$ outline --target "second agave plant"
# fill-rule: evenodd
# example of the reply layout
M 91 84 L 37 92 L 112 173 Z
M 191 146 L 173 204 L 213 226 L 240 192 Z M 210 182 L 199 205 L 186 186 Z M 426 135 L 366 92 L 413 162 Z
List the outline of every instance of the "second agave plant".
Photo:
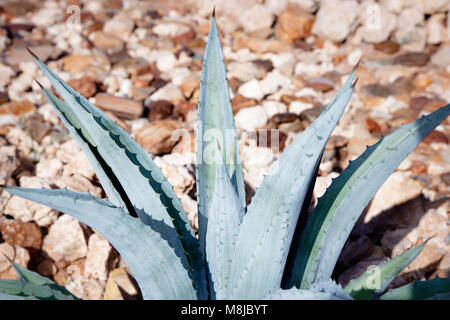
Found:
M 67 84 L 34 55 L 35 61 L 63 100 L 42 86 L 43 92 L 89 159 L 107 195 L 106 199 L 97 198 L 89 194 L 63 190 L 31 189 L 8 186 L 1 187 L 10 193 L 48 206 L 79 219 L 103 235 L 122 255 L 139 285 L 144 299 L 411 299 L 450 298 L 450 278 L 416 282 L 386 292 L 390 282 L 422 251 L 424 243 L 378 266 L 375 275 L 370 269 L 343 288 L 334 282 L 331 277 L 340 253 L 355 223 L 377 190 L 410 152 L 450 114 L 449 105 L 402 127 L 369 147 L 334 180 L 311 214 L 308 210 L 319 165 L 327 141 L 350 100 L 354 89 L 356 68 L 349 76 L 337 95 L 316 121 L 300 134 L 274 164 L 251 200 L 246 207 L 244 181 L 228 87 L 226 69 L 215 18 L 213 14 L 204 58 L 198 110 L 196 177 L 199 215 L 199 229 L 197 235 L 187 219 L 187 215 L 173 189 L 151 157 L 118 125 Z M 21 279 L 17 280 L 0 280 L 0 299 L 78 299 L 69 292 L 52 281 L 12 263 Z

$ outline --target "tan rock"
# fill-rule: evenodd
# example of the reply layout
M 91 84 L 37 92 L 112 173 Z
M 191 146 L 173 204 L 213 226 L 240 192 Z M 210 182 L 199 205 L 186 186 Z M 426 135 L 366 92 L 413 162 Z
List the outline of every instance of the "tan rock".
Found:
M 42 178 L 46 178 L 53 179 L 60 176 L 61 173 L 63 168 L 63 164 L 62 163 L 59 159 L 55 158 L 41 158 L 39 162 L 37 163 L 36 168 L 36 176 Z
M 95 105 L 103 110 L 110 111 L 119 116 L 130 118 L 137 118 L 142 114 L 143 110 L 143 106 L 141 102 L 136 101 L 111 95 L 106 93 L 98 93 L 95 97 Z
M 125 291 L 128 295 L 137 297 L 138 292 L 125 268 L 117 268 L 110 273 L 109 278 L 106 285 L 104 296 L 104 300 L 124 300 L 124 297 L 122 295 L 121 290 Z
M 23 222 L 34 221 L 40 226 L 48 226 L 56 220 L 57 216 L 57 212 L 46 206 L 41 205 L 35 202 L 24 199 L 17 196 L 12 196 L 6 205 L 4 213 L 12 216 L 16 219 L 23 221 Z M 50 188 L 49 183 L 44 180 L 37 177 L 30 177 L 24 176 L 20 178 L 20 187 L 37 188 Z
M 68 72 L 72 74 L 85 74 L 96 77 L 100 72 L 108 71 L 110 68 L 110 64 L 108 58 L 104 55 L 99 53 L 95 53 L 90 55 L 72 54 L 61 59 L 63 65 L 63 69 Z
M 108 276 L 108 262 L 110 255 L 112 252 L 112 248 L 108 241 L 98 234 L 96 232 L 90 236 L 88 244 L 88 252 L 86 257 L 86 261 L 84 271 L 84 275 L 89 278 L 96 279 L 103 283 L 106 283 Z
M 80 151 L 71 157 L 70 161 L 64 166 L 63 174 L 64 176 L 79 175 L 89 179 L 93 179 L 95 172 L 87 157 L 84 153 Z
M 85 177 L 80 175 L 74 175 L 70 176 L 63 176 L 55 180 L 53 183 L 61 189 L 66 188 L 73 191 L 80 192 L 88 192 L 95 196 L 100 197 L 102 193 L 102 188 L 97 186 L 93 185 L 91 181 Z
M 124 44 L 124 43 L 121 39 L 114 35 L 105 33 L 106 32 L 100 31 L 96 31 L 89 36 L 90 39 L 98 49 L 108 51 L 117 51 L 123 48 Z
M 42 250 L 46 252 L 50 258 L 56 261 L 63 260 L 71 262 L 86 256 L 87 252 L 87 246 L 83 231 L 79 222 L 75 219 L 67 215 L 62 215 L 50 228 L 48 233 L 44 239 Z
M 26 248 L 32 248 L 38 251 L 41 247 L 42 241 L 42 233 L 40 229 L 36 224 L 28 222 L 23 222 L 16 220 L 5 219 L 2 221 L 0 221 L 0 232 L 4 241 L 12 246 L 17 245 Z
M 16 172 L 19 167 L 21 162 L 17 148 L 14 146 L 0 146 L 0 184 L 4 184 L 3 185 L 12 183 L 11 179 L 11 175 Z
M 179 139 L 176 130 L 179 129 L 179 125 L 176 121 L 170 120 L 155 120 L 137 131 L 136 134 L 136 142 L 149 152 L 155 155 L 170 153 L 172 149 Z
M 301 10 L 295 7 L 288 7 L 279 14 L 277 22 L 276 31 L 276 35 L 281 39 L 288 42 L 292 42 L 296 39 L 302 39 L 308 37 L 311 33 L 311 29 L 314 22 L 314 15 Z

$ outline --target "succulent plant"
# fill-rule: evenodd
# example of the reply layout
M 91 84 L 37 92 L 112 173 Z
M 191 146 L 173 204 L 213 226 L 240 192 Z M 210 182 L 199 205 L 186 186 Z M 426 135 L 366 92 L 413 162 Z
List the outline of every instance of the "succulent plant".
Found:
M 141 290 L 144 299 L 406 299 L 450 298 L 450 279 L 439 279 L 412 283 L 384 293 L 391 282 L 421 251 L 425 244 L 420 245 L 366 272 L 343 288 L 336 284 L 331 277 L 339 255 L 355 223 L 374 194 L 405 157 L 438 125 L 450 115 L 450 104 L 401 128 L 369 147 L 334 180 L 310 215 L 308 209 L 324 147 L 350 99 L 356 82 L 354 69 L 337 95 L 316 121 L 300 134 L 272 166 L 250 203 L 246 206 L 243 174 L 239 153 L 224 59 L 215 18 L 213 14 L 204 58 L 198 112 L 196 175 L 199 213 L 199 228 L 197 236 L 175 192 L 151 157 L 119 126 L 68 85 L 34 55 L 35 61 L 64 101 L 58 98 L 41 85 L 43 92 L 88 157 L 107 195 L 107 199 L 97 198 L 89 194 L 63 190 L 34 189 L 6 186 L 1 187 L 10 193 L 48 206 L 74 217 L 102 234 L 118 251 L 127 263 Z M 27 299 L 76 299 L 69 292 L 55 283 L 13 263 L 20 276 L 20 280 L 0 280 L 0 298 Z

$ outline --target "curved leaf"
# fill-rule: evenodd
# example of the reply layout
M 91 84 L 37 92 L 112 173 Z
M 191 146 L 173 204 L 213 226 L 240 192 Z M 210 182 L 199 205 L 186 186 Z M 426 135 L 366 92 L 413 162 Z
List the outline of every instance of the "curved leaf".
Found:
M 332 273 L 339 255 L 354 225 L 362 212 L 376 192 L 399 164 L 433 129 L 450 115 L 450 104 L 431 114 L 404 126 L 391 134 L 383 138 L 374 145 L 370 147 L 358 158 L 349 164 L 339 177 L 334 180 L 324 195 L 319 201 L 308 222 L 299 247 L 299 253 L 295 262 L 294 279 L 296 286 L 302 288 L 308 288 L 313 282 L 328 279 Z
M 105 237 L 117 250 L 126 261 L 133 275 L 136 279 L 141 289 L 144 299 L 196 299 L 196 293 L 181 260 L 176 254 L 167 241 L 162 238 L 161 234 L 144 225 L 140 220 L 129 215 L 105 200 L 94 197 L 87 193 L 80 193 L 64 190 L 33 189 L 12 187 L 3 188 L 10 193 L 48 206 L 70 215 L 93 228 Z M 162 221 L 154 221 L 152 225 L 162 224 Z
M 390 290 L 379 298 L 382 300 L 413 300 L 436 299 L 449 299 L 450 289 L 450 278 L 441 278 L 437 277 L 431 280 L 423 281 L 414 281 L 404 286 L 394 289 Z
M 373 268 L 368 270 L 356 279 L 351 280 L 344 290 L 350 294 L 354 299 L 370 299 L 375 295 L 384 291 L 399 273 L 411 263 L 420 253 L 426 244 L 422 244 L 413 248 L 402 254 L 388 261 L 384 262 Z

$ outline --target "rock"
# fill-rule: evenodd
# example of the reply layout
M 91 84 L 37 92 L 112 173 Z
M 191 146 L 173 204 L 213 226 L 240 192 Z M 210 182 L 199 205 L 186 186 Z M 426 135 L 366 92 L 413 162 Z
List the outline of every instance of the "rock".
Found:
M 101 50 L 108 51 L 118 51 L 122 49 L 124 45 L 124 42 L 119 38 L 114 35 L 105 33 L 106 32 L 101 31 L 97 31 L 91 34 L 90 34 L 89 38 L 93 43 L 95 47 Z
M 139 293 L 131 277 L 127 272 L 125 268 L 117 268 L 110 273 L 106 286 L 104 296 L 104 300 L 122 300 L 131 298 L 138 299 Z M 121 293 L 124 293 L 128 296 L 124 297 Z
M 12 196 L 9 200 L 4 210 L 5 214 L 13 216 L 16 220 L 20 220 L 24 222 L 35 221 L 40 226 L 47 226 L 53 223 L 57 217 L 57 213 L 53 210 L 46 206 L 40 205 L 35 202 L 24 199 L 17 196 Z M 50 188 L 50 185 L 46 181 L 36 177 L 30 177 L 24 176 L 20 178 L 20 186 L 28 188 Z
M 185 101 L 184 95 L 183 94 L 179 87 L 174 84 L 170 83 L 162 87 L 155 92 L 150 96 L 150 101 L 166 100 L 170 101 L 175 105 L 180 102 Z M 144 103 L 147 104 L 147 102 Z
M 375 43 L 374 48 L 379 51 L 389 54 L 393 54 L 397 52 L 398 51 L 400 47 L 397 43 L 390 41 L 381 41 L 383 42 Z
M 250 131 L 254 131 L 255 129 L 263 127 L 267 123 L 268 119 L 264 107 L 260 106 L 253 106 L 255 107 L 250 107 L 243 109 L 238 112 L 235 117 L 236 126 L 245 130 Z
M 440 131 L 434 130 L 422 141 L 427 144 L 438 143 L 448 144 L 449 143 L 449 139 L 446 134 Z
M 444 12 L 448 10 L 448 4 L 449 6 L 448 0 L 439 0 L 431 1 L 423 0 L 419 0 L 414 4 L 425 14 L 431 14 L 439 12 Z
M 7 279 L 11 280 L 18 279 L 19 277 L 11 265 L 8 259 L 26 268 L 30 260 L 30 256 L 27 250 L 17 245 L 13 246 L 5 242 L 0 244 L 0 279 Z
M 167 72 L 173 69 L 174 69 L 175 66 L 177 62 L 177 60 L 175 56 L 172 52 L 168 51 L 165 51 L 163 55 L 162 53 L 160 57 L 156 62 L 156 65 L 158 69 L 162 72 Z
M 68 262 L 72 262 L 85 257 L 87 253 L 87 247 L 84 233 L 79 221 L 67 215 L 62 215 L 49 229 L 48 233 L 44 239 L 42 249 L 52 260 L 57 261 L 63 260 Z
M 338 283 L 344 288 L 351 280 L 355 279 L 361 275 L 366 271 L 372 268 L 376 268 L 379 264 L 386 261 L 387 257 L 382 254 L 382 250 L 377 248 L 376 246 L 376 250 L 373 252 L 377 252 L 378 257 L 370 258 L 370 257 L 364 260 L 360 261 L 351 267 L 341 274 L 339 275 L 338 279 Z
M 406 53 L 398 56 L 394 59 L 394 63 L 403 65 L 408 66 L 423 66 L 427 64 L 430 60 L 430 58 L 429 54 L 422 52 L 412 52 L 410 53 Z
M 274 18 L 272 11 L 266 6 L 257 4 L 246 10 L 240 16 L 239 20 L 245 32 L 249 33 L 254 32 L 265 29 L 270 29 L 272 25 Z
M 377 192 L 374 197 L 371 203 L 367 213 L 364 219 L 366 223 L 378 215 L 383 211 L 393 207 L 396 205 L 406 202 L 418 196 L 422 193 L 422 186 L 417 180 L 411 179 L 405 172 L 394 172 Z
M 73 191 L 80 192 L 88 192 L 95 196 L 100 197 L 102 196 L 102 188 L 94 185 L 91 181 L 83 176 L 79 175 L 74 175 L 70 176 L 63 176 L 58 178 L 54 180 L 54 184 L 61 189 L 66 188 Z
M 161 37 L 176 37 L 186 33 L 190 31 L 191 27 L 190 26 L 186 24 L 169 22 L 166 23 L 162 22 L 164 23 L 159 23 L 152 28 L 152 32 L 156 34 Z
M 64 166 L 63 175 L 68 176 L 77 175 L 82 176 L 88 179 L 94 179 L 95 172 L 87 157 L 84 152 L 76 152 L 70 159 L 68 163 Z M 54 160 L 56 159 L 51 159 Z
M 175 146 L 172 150 L 172 153 L 178 153 L 195 152 L 195 138 L 194 133 L 193 131 L 189 131 L 181 136 L 180 140 Z
M 371 1 L 364 1 L 360 7 L 360 21 L 362 25 L 361 31 L 362 37 L 366 42 L 373 43 L 377 43 L 388 40 L 388 39 L 392 32 L 396 29 L 397 25 L 397 19 L 396 15 L 389 11 L 387 7 Z
M 12 246 L 16 245 L 25 248 L 31 248 L 37 250 L 41 249 L 42 239 L 42 234 L 41 230 L 35 223 L 27 222 L 23 222 L 15 220 L 6 220 L 6 219 L 0 222 L 0 232 L 4 241 Z
M 95 105 L 103 110 L 110 111 L 119 116 L 130 118 L 136 118 L 142 115 L 143 111 L 143 106 L 140 102 L 129 99 L 119 97 L 115 96 L 105 93 L 98 93 L 95 97 Z
M 63 65 L 63 69 L 68 72 L 72 74 L 90 74 L 90 72 L 95 74 L 99 71 L 109 71 L 109 63 L 108 59 L 105 55 L 98 53 L 94 53 L 90 55 L 86 55 L 76 54 L 69 55 L 61 59 Z
M 22 163 L 20 159 L 19 152 L 15 146 L 0 146 L 0 184 L 4 185 L 11 184 L 12 180 L 12 175 L 16 173 Z
M 251 98 L 255 99 L 259 101 L 260 100 L 264 97 L 264 94 L 261 88 L 259 81 L 255 79 L 250 80 L 244 83 L 239 87 L 238 92 L 241 95 L 247 98 Z
M 51 128 L 51 124 L 44 120 L 43 116 L 38 113 L 34 113 L 27 117 L 27 124 L 25 130 L 26 133 L 35 141 L 39 143 L 41 143 L 43 138 L 50 132 Z
M 402 45 L 405 49 L 417 52 L 424 50 L 426 39 L 426 31 L 424 17 L 423 13 L 416 7 L 414 6 L 405 9 L 401 11 L 397 19 L 397 25 L 398 27 L 394 33 L 393 32 L 392 40 Z
M 195 183 L 194 178 L 185 165 L 190 165 L 193 161 L 193 154 L 176 154 L 172 153 L 161 157 L 155 157 L 154 162 L 160 167 L 162 172 L 172 186 L 176 194 L 180 197 L 184 194 L 187 194 L 193 187 Z
M 325 106 L 318 106 L 320 107 L 316 107 L 308 109 L 305 110 L 300 113 L 299 117 L 301 120 L 305 120 L 310 123 L 314 122 L 317 118 L 321 115 L 325 108 Z
M 295 7 L 289 7 L 289 6 L 279 14 L 278 18 L 275 32 L 276 36 L 282 40 L 292 43 L 296 39 L 302 39 L 308 37 L 311 33 L 311 29 L 314 22 L 314 15 L 299 9 Z
M 132 20 L 121 18 L 114 18 L 112 19 L 107 21 L 104 25 L 103 30 L 104 32 L 118 37 L 124 41 L 127 41 L 130 37 L 132 31 L 133 31 L 134 27 L 134 23 Z
M 84 271 L 84 276 L 99 280 L 101 282 L 106 283 L 108 276 L 108 265 L 109 259 L 113 249 L 112 248 L 108 241 L 96 233 L 95 233 L 90 236 L 88 244 L 88 251 L 87 253 Z
M 136 134 L 136 142 L 142 146 L 146 150 L 154 155 L 158 155 L 163 154 L 170 153 L 175 144 L 178 142 L 179 136 L 177 136 L 176 130 L 179 129 L 179 125 L 176 121 L 170 120 L 155 120 L 137 131 Z
M 450 57 L 449 59 L 450 51 L 450 45 L 445 45 L 447 46 L 441 46 L 438 50 L 438 51 L 433 54 L 431 58 L 431 63 L 436 66 L 444 68 L 447 68 L 450 64 Z
M 438 44 L 444 41 L 447 37 L 448 32 L 445 25 L 446 18 L 445 14 L 441 13 L 440 14 L 436 14 L 432 16 L 426 21 L 427 43 L 430 44 Z
M 60 176 L 61 173 L 63 168 L 63 164 L 62 163 L 59 159 L 55 158 L 51 159 L 47 158 L 41 158 L 39 162 L 37 163 L 36 168 L 36 176 L 42 178 L 48 178 L 52 179 L 56 177 Z
M 10 67 L 2 64 L 0 64 L 0 90 L 4 90 L 11 81 L 11 80 L 15 74 L 14 70 Z
M 275 114 L 271 119 L 271 123 L 272 122 L 277 125 L 279 125 L 285 123 L 293 122 L 297 120 L 298 120 L 298 115 L 294 113 L 277 113 L 279 114 Z
M 36 107 L 28 100 L 25 100 L 21 101 L 12 101 L 8 103 L 1 104 L 0 107 L 0 115 L 10 114 L 15 115 L 24 115 L 24 114 L 32 112 L 36 110 Z
M 195 112 L 197 105 L 196 103 L 183 101 L 174 106 L 173 115 L 177 116 L 181 115 L 185 121 L 186 121 L 190 112 Z
M 322 92 L 326 92 L 331 90 L 335 88 L 335 83 L 332 81 L 328 79 L 324 78 L 314 78 L 316 79 L 311 79 L 307 81 L 305 85 L 306 87 L 311 88 L 316 91 Z
M 266 71 L 261 69 L 257 67 L 257 65 L 253 63 L 231 61 L 227 66 L 229 78 L 236 78 L 243 82 L 245 82 L 256 79 L 261 79 L 266 75 Z
M 57 272 L 57 268 L 51 259 L 45 259 L 38 264 L 36 271 L 41 275 L 45 277 L 53 277 Z
M 95 84 L 94 80 L 88 77 L 81 77 L 83 78 L 76 79 L 72 79 L 68 81 L 67 82 L 68 85 L 81 94 L 86 98 L 90 98 L 90 97 L 94 96 L 97 91 L 96 82 Z
M 157 100 L 159 101 L 154 101 L 150 103 L 147 107 L 149 111 L 147 118 L 151 121 L 163 119 L 168 118 L 172 113 L 173 108 L 174 108 L 173 104 L 169 101 L 165 100 Z
M 198 101 L 198 97 L 200 85 L 200 75 L 198 74 L 191 74 L 183 79 L 179 86 L 184 96 L 188 99 L 192 101 Z
M 438 268 L 436 272 L 436 275 L 442 278 L 449 278 L 450 276 L 450 252 L 446 252 L 448 253 L 442 259 L 439 264 Z
M 239 94 L 238 94 L 231 100 L 233 112 L 235 115 L 239 110 L 257 105 L 258 103 L 259 102 L 255 99 L 251 98 L 247 98 Z
M 354 0 L 347 0 L 343 1 L 339 0 L 327 0 L 329 1 L 322 2 L 319 10 L 316 16 L 316 19 L 312 28 L 312 33 L 323 39 L 328 39 L 336 42 L 340 42 L 347 38 L 347 37 L 355 28 L 358 22 L 358 3 Z
M 267 115 L 269 118 L 279 113 L 285 113 L 287 112 L 287 108 L 285 104 L 277 101 L 267 100 L 266 99 L 263 103 L 263 106 L 265 110 Z
M 383 129 L 381 126 L 377 121 L 373 119 L 368 117 L 369 118 L 366 118 L 364 122 L 366 127 L 369 132 L 373 134 L 377 134 L 381 133 Z

